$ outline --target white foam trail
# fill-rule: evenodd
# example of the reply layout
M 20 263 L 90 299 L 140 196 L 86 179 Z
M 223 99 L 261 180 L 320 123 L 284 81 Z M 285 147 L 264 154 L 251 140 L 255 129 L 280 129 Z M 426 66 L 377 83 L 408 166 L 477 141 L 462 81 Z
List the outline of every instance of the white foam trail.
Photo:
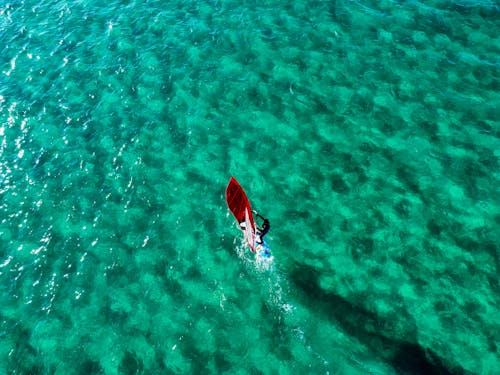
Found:
M 262 276 L 265 276 L 265 279 L 260 279 L 267 284 L 268 295 L 267 299 L 271 304 L 279 309 L 281 313 L 291 313 L 294 309 L 293 305 L 284 301 L 282 284 L 284 283 L 280 274 L 276 271 L 275 266 L 274 257 L 265 257 L 255 253 L 251 252 L 245 238 L 243 238 L 238 246 L 236 246 L 236 251 L 238 256 L 250 270 Z M 237 241 L 235 238 L 235 244 Z
M 274 261 L 274 257 L 267 258 L 251 252 L 245 238 L 242 238 L 240 243 L 236 247 L 236 251 L 239 257 L 244 263 L 246 267 L 258 276 L 266 291 L 266 301 L 279 312 L 280 318 L 286 321 L 286 325 L 290 334 L 298 340 L 308 351 L 312 353 L 325 368 L 325 373 L 329 373 L 328 369 L 329 365 L 328 361 L 320 354 L 313 349 L 307 338 L 303 328 L 299 316 L 295 314 L 296 308 L 293 303 L 287 301 L 288 281 L 286 277 L 281 274 Z M 235 245 L 239 240 L 235 239 Z

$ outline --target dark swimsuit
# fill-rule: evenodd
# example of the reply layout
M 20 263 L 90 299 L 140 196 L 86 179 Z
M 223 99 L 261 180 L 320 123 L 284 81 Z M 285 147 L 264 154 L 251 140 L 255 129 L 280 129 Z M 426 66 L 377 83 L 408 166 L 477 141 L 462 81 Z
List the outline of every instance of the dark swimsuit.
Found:
M 258 228 L 258 233 L 259 239 L 257 242 L 257 243 L 262 244 L 263 240 L 263 237 L 267 234 L 270 229 L 270 224 L 269 220 L 265 218 L 258 214 L 256 215 L 263 220 L 262 228 Z

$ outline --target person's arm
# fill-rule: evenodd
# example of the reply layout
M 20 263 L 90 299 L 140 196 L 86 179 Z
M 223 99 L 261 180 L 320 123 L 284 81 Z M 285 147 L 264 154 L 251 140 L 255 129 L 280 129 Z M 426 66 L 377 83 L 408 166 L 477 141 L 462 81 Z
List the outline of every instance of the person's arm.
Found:
M 261 215 L 255 210 L 252 210 L 252 211 L 254 214 L 265 222 L 267 221 L 268 223 L 268 220 Z

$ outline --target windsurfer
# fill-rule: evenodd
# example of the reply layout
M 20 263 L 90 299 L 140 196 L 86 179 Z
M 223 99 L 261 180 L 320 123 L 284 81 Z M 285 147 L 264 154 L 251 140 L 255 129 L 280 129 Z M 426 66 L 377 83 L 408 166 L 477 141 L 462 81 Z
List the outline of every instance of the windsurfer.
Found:
M 253 210 L 251 211 L 258 217 L 263 220 L 262 228 L 257 226 L 256 235 L 256 243 L 258 244 L 262 244 L 263 242 L 263 237 L 267 234 L 270 229 L 270 224 L 269 220 L 260 215 L 257 211 Z

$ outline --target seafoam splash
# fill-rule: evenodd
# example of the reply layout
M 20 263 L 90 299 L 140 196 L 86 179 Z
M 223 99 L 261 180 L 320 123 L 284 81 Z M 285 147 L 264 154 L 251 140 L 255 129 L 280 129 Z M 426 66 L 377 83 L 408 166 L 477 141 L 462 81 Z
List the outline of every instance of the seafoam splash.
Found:
M 274 256 L 266 257 L 250 251 L 244 238 L 240 242 L 236 237 L 234 241 L 236 252 L 239 258 L 244 263 L 246 268 L 257 280 L 258 285 L 256 289 L 261 293 L 268 306 L 269 310 L 273 311 L 274 319 L 281 328 L 281 334 L 291 338 L 314 358 L 316 362 L 320 364 L 322 373 L 329 374 L 330 365 L 328 361 L 320 352 L 316 351 L 313 345 L 308 339 L 307 327 L 305 327 L 299 315 L 295 314 L 297 309 L 294 303 L 289 298 L 289 283 L 285 273 L 281 272 Z

